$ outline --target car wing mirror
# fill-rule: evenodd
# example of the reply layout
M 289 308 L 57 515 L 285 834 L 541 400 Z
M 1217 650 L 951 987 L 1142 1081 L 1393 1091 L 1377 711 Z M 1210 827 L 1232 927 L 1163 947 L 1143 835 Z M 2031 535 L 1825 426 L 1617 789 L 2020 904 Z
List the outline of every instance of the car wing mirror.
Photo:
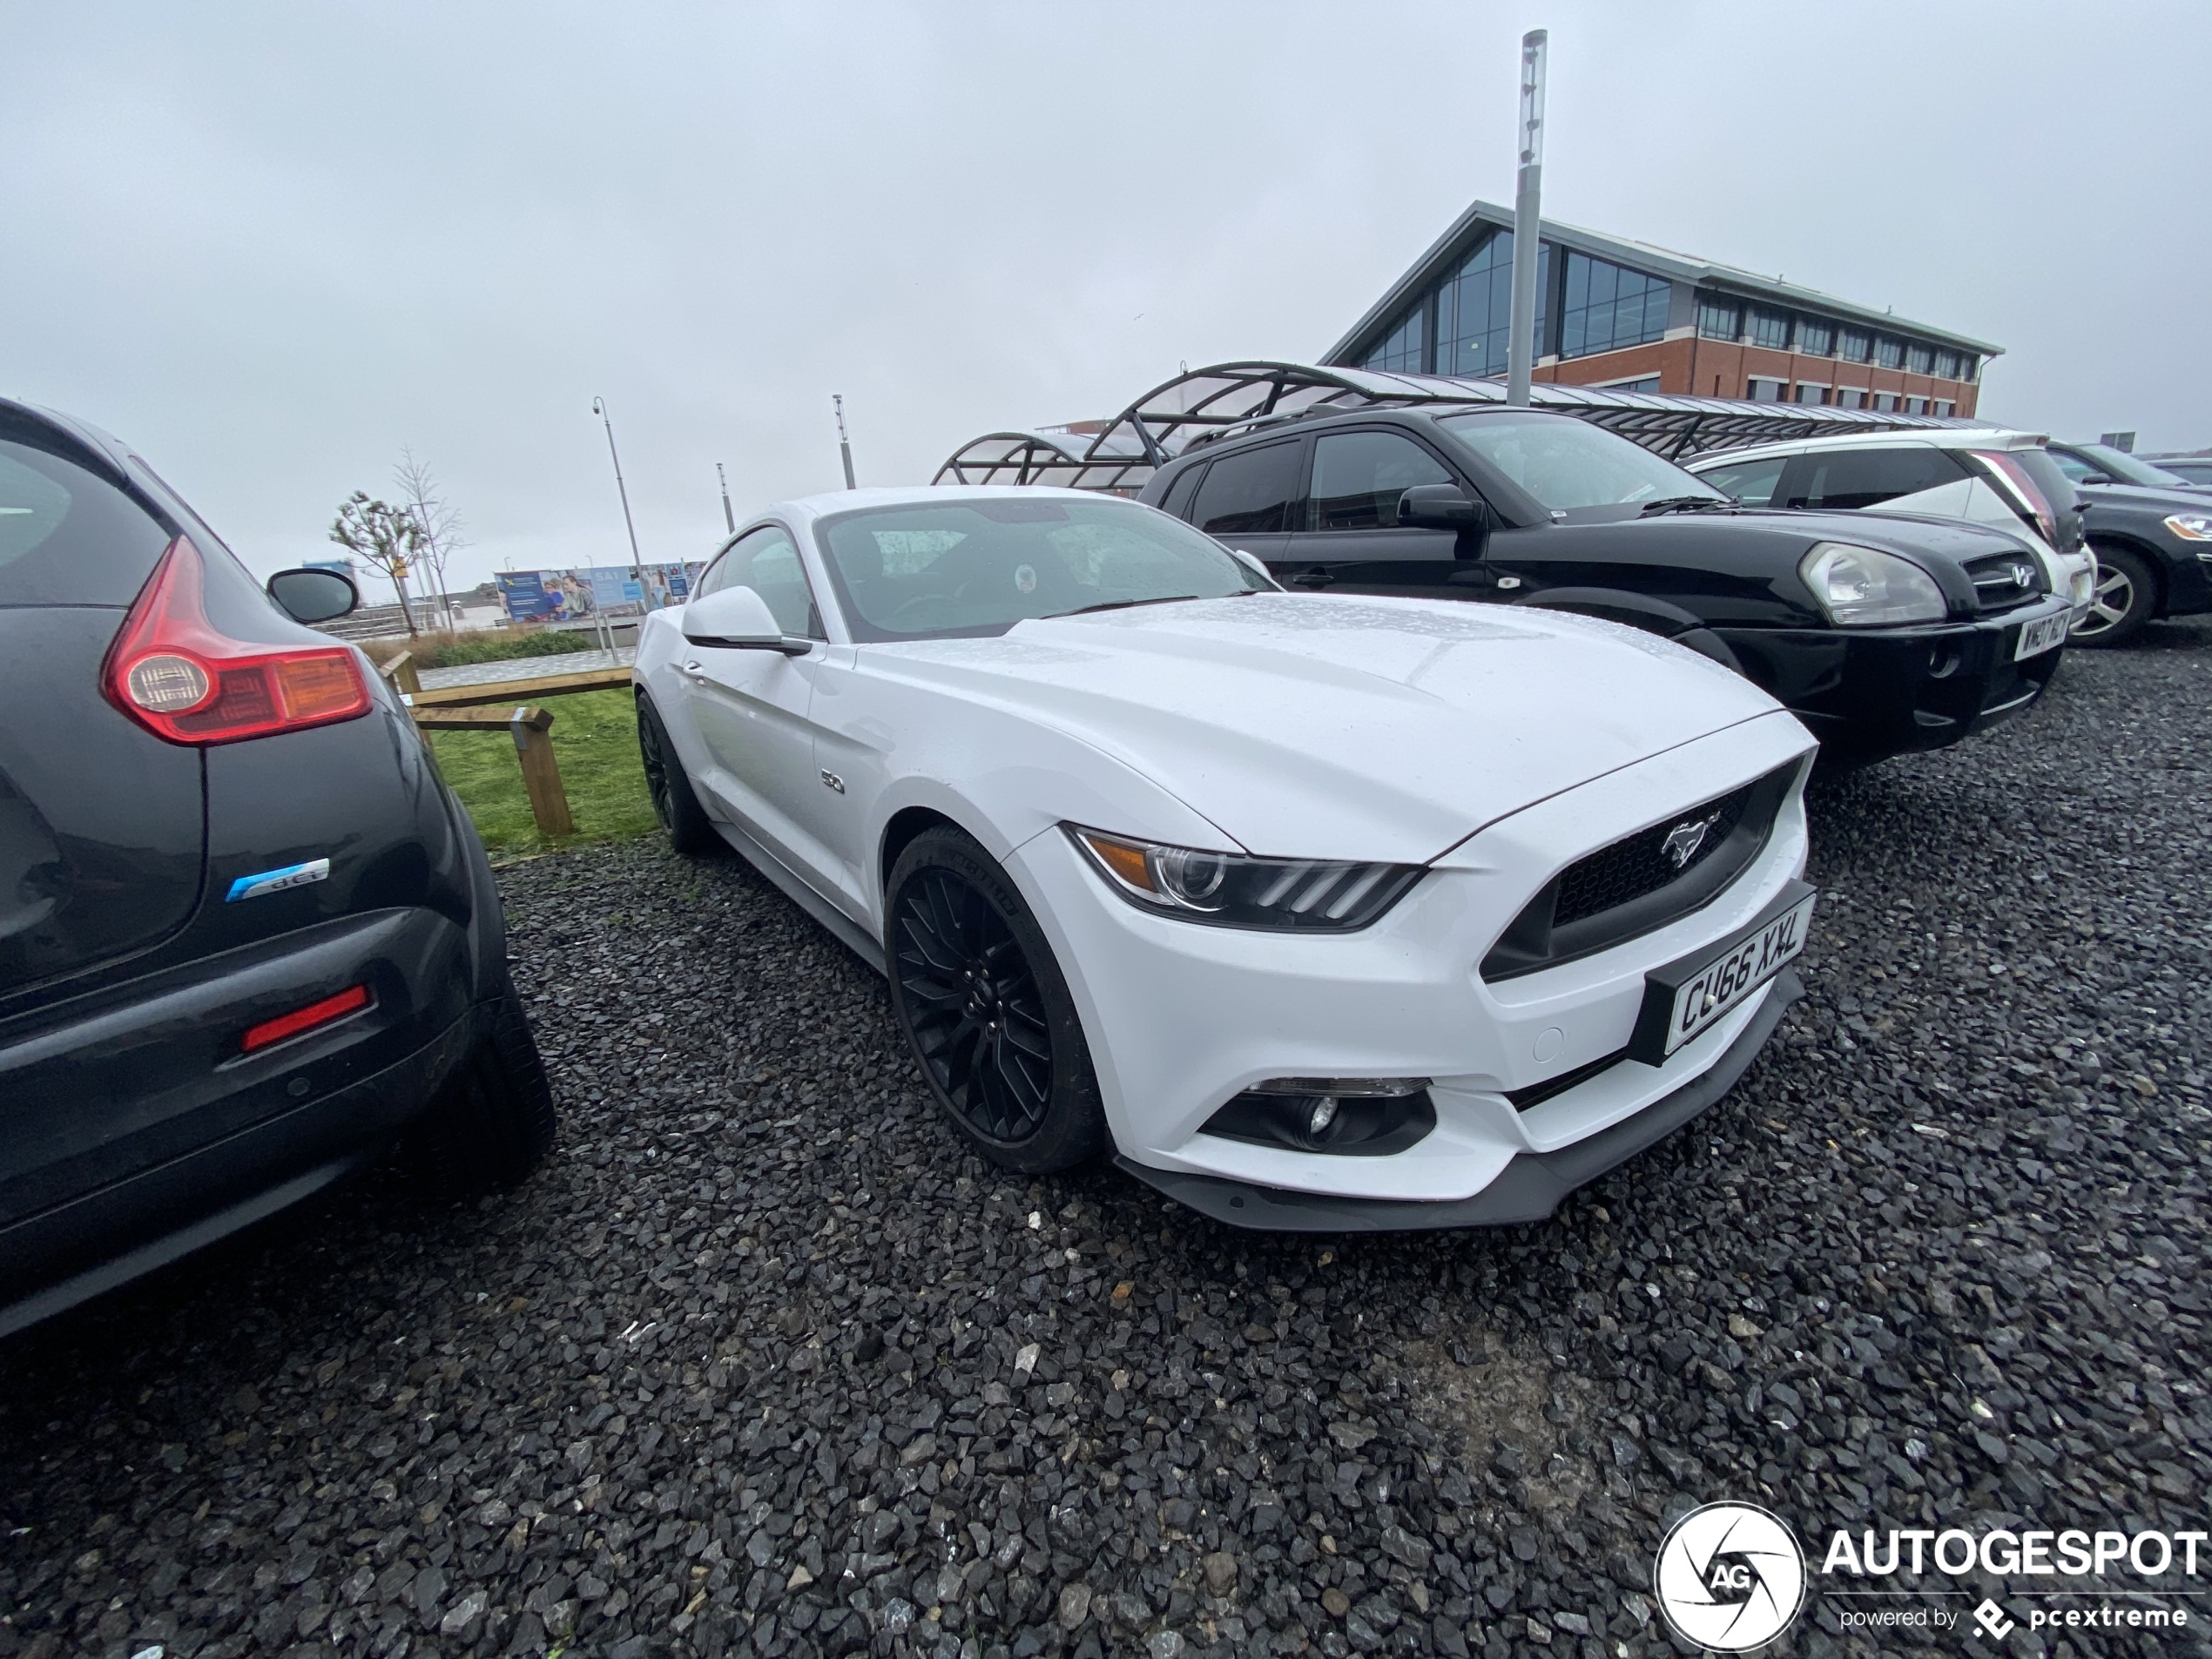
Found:
M 335 570 L 310 566 L 280 570 L 268 578 L 265 590 L 281 610 L 299 623 L 309 624 L 328 622 L 349 614 L 359 604 L 358 590 L 349 576 Z
M 752 587 L 735 584 L 691 600 L 684 609 L 679 627 L 686 640 L 693 645 L 710 648 L 772 651 L 792 656 L 804 654 L 812 648 L 810 640 L 784 634 L 764 598 Z
M 1450 529 L 1480 529 L 1488 527 L 1488 510 L 1483 502 L 1471 498 L 1455 483 L 1433 483 L 1411 487 L 1403 492 L 1398 502 L 1395 523 L 1400 527 Z

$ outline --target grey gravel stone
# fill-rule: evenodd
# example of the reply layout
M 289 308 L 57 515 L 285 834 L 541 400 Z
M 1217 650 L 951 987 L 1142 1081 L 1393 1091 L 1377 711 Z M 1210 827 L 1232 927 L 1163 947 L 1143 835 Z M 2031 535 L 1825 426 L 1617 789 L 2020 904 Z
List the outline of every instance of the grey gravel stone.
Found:
M 516 1192 L 428 1211 L 379 1174 L 0 1347 L 0 1659 L 325 1655 L 972 1655 L 977 1659 L 1162 1653 L 1675 1653 L 1647 1593 L 1662 1526 L 1693 1504 L 1732 1496 L 1774 1508 L 1811 1541 L 1839 1526 L 2202 1527 L 2212 1467 L 2203 1291 L 2211 990 L 2212 625 L 2155 625 L 2137 650 L 2069 658 L 2043 707 L 1962 747 L 1816 786 L 1812 877 L 1824 887 L 1800 1008 L 1728 1101 L 1529 1228 L 1445 1237 L 1279 1238 L 1224 1232 L 1104 1168 L 1053 1181 L 1006 1177 L 965 1156 L 934 1119 L 873 975 L 738 864 L 682 862 L 650 842 L 540 858 L 504 869 L 516 966 L 564 1115 L 556 1156 Z M 1873 1653 L 1817 1594 L 1796 1651 Z M 2091 1654 L 2195 1651 L 2101 1632 Z

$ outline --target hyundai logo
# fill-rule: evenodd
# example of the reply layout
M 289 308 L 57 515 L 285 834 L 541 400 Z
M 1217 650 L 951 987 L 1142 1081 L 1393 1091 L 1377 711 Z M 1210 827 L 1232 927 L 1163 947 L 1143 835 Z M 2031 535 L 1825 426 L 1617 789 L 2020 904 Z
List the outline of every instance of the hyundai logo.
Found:
M 1661 852 L 1678 871 L 1686 867 L 1689 861 L 1696 855 L 1711 827 L 1717 820 L 1719 814 L 1716 813 L 1703 819 L 1683 822 L 1672 827 L 1662 841 Z

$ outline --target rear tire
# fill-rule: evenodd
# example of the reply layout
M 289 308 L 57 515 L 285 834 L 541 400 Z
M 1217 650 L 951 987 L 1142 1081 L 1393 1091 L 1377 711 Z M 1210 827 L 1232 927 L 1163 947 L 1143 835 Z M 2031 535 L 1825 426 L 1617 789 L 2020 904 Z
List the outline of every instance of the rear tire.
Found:
M 1035 1175 L 1068 1170 L 1094 1158 L 1109 1140 L 1082 1026 L 1063 975 L 1027 905 L 999 865 L 972 838 L 948 826 L 926 830 L 903 850 L 887 885 L 887 962 L 893 1006 L 934 1099 L 954 1130 L 988 1161 L 1011 1171 Z
M 556 1115 L 548 1081 L 518 996 L 509 981 L 491 1005 L 490 1028 L 410 1131 L 406 1159 L 413 1182 L 427 1197 L 440 1200 L 459 1199 L 519 1184 L 551 1149 Z
M 674 852 L 696 858 L 721 851 L 725 845 L 703 809 L 664 724 L 649 698 L 640 693 L 637 705 L 641 760 L 657 818 L 668 834 Z
M 2155 577 L 2147 561 L 2128 549 L 2099 545 L 2092 549 L 2096 563 L 2092 607 L 2070 631 L 2067 642 L 2074 647 L 2096 648 L 2115 647 L 2130 642 L 2150 620 L 2158 599 Z

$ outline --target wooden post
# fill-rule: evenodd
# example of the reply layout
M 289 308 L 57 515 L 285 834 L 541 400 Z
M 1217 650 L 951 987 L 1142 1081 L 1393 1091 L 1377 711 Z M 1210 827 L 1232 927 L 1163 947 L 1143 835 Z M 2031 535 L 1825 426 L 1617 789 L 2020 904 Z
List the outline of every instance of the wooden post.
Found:
M 524 783 L 535 820 L 541 834 L 550 838 L 573 834 L 575 830 L 549 730 L 554 716 L 540 708 L 516 707 L 509 723 L 519 759 Z
M 419 672 L 414 662 L 411 651 L 403 651 L 380 668 L 379 672 L 398 691 L 404 694 L 413 695 L 421 692 Z

